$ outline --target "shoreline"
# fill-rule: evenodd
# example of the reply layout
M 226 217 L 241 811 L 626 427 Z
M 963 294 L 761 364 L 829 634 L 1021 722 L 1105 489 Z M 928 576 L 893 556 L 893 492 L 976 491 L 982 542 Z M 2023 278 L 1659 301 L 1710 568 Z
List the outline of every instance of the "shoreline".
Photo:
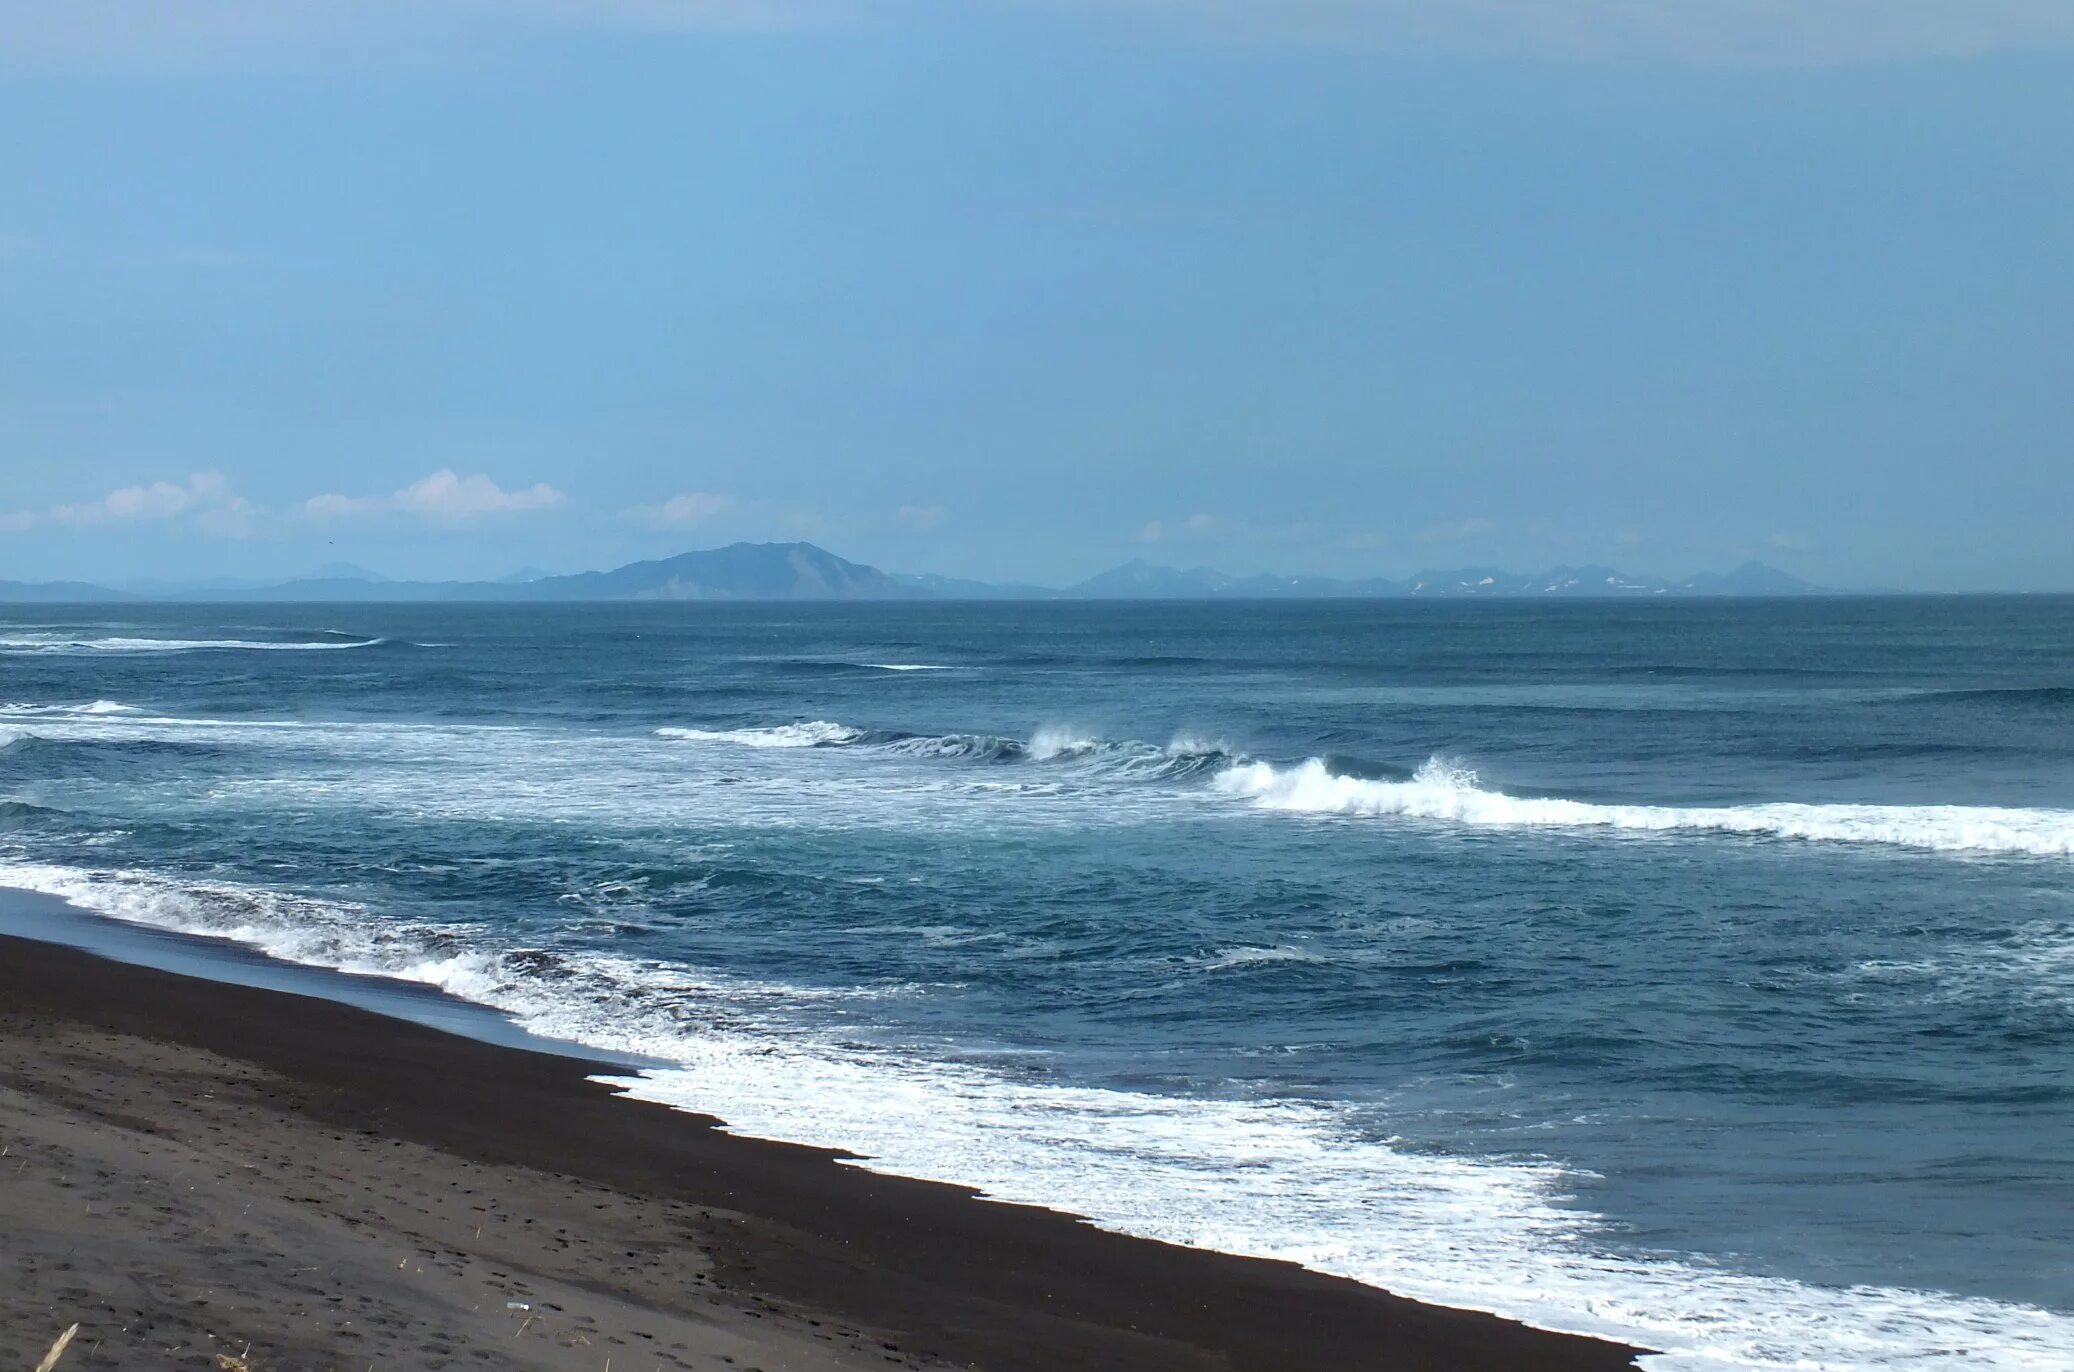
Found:
M 317 1219 L 390 1226 L 385 1254 L 403 1244 L 445 1273 L 445 1304 L 475 1300 L 476 1335 L 439 1331 L 439 1317 L 403 1301 L 377 1323 L 395 1348 L 442 1345 L 443 1359 L 406 1365 L 586 1366 L 590 1335 L 531 1309 L 506 1313 L 492 1289 L 524 1275 L 607 1307 L 621 1325 L 670 1325 L 682 1364 L 778 1367 L 957 1366 L 1051 1372 L 1059 1367 L 1284 1369 L 1288 1367 L 1581 1372 L 1630 1367 L 1638 1349 L 1419 1302 L 1298 1267 L 1110 1233 L 1059 1212 L 982 1200 L 963 1188 L 842 1166 L 836 1152 L 727 1134 L 716 1119 L 626 1098 L 593 1074 L 625 1074 L 626 1063 L 494 1042 L 299 992 L 206 979 L 38 940 L 0 935 L 0 1137 L 23 1154 L 91 1142 L 100 1210 L 136 1203 L 167 1137 L 234 1182 L 248 1209 L 310 1204 L 262 1184 L 267 1164 L 225 1161 L 253 1146 L 296 1176 L 288 1191 L 328 1193 Z M 155 1314 L 81 1273 L 180 1265 L 182 1252 L 143 1233 L 50 1213 L 80 1199 L 68 1186 L 40 1195 L 24 1181 L 0 1188 L 9 1233 L 44 1237 L 0 1260 L 22 1269 L 0 1311 L 0 1360 L 35 1357 L 74 1318 L 98 1351 L 77 1366 L 165 1365 L 166 1346 L 124 1342 L 124 1326 L 193 1318 L 177 1299 Z M 366 1334 L 337 1324 L 350 1293 L 306 1290 L 260 1267 L 235 1292 L 245 1313 L 214 1333 L 253 1345 L 253 1368 L 344 1365 L 370 1351 Z M 575 1200 L 643 1230 L 639 1243 L 604 1254 L 583 1222 L 557 1226 L 556 1242 L 519 1261 L 450 1214 L 429 1234 L 380 1219 L 385 1205 L 350 1203 L 403 1191 L 410 1214 L 439 1215 L 494 1171 L 502 1213 L 574 1214 Z M 312 1237 L 314 1261 L 362 1236 L 352 1229 Z M 513 1364 L 512 1336 L 566 1359 Z M 166 1080 L 236 1084 L 236 1091 L 168 1093 Z M 192 1275 L 200 1282 L 236 1258 L 222 1253 Z M 534 1345 L 561 1331 L 586 1343 Z M 401 1177 L 386 1153 L 412 1157 Z

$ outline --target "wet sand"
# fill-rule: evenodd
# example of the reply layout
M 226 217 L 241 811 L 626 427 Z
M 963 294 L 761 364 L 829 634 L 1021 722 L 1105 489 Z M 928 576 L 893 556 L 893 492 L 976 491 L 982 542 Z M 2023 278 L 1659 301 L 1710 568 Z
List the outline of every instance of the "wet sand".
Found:
M 41 942 L 0 939 L 0 1366 L 29 1368 L 74 1320 L 83 1327 L 59 1368 L 288 1368 L 793 1369 L 973 1367 L 1011 1372 L 1075 1369 L 1418 1369 L 1442 1372 L 1605 1372 L 1630 1366 L 1634 1350 L 1420 1303 L 1294 1267 L 1110 1235 L 1057 1212 L 987 1203 L 956 1187 L 873 1175 L 821 1150 L 733 1137 L 711 1120 L 624 1098 L 588 1077 L 600 1064 L 479 1041 L 317 998 L 175 975 Z

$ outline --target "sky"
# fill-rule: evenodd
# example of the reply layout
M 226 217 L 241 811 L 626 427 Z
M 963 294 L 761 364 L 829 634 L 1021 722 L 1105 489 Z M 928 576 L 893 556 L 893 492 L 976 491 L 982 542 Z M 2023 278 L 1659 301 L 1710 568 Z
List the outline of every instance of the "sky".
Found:
M 601 567 L 737 540 L 808 540 L 889 570 L 1066 583 L 1130 558 L 1229 571 L 1401 576 L 1428 567 L 1597 563 L 1673 576 L 1758 558 L 1832 587 L 2074 590 L 2074 9 L 2063 0 L 805 0 L 0 0 L 0 579 L 272 577 L 347 561 L 396 577 L 484 577 Z

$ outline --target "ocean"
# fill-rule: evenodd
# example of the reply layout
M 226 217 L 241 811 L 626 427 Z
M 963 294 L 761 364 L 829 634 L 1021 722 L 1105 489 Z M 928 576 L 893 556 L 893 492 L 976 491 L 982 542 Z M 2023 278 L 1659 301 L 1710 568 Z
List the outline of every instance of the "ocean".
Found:
M 2074 1364 L 2074 598 L 1902 598 L 1769 601 L 777 605 L 11 607 L 0 611 L 0 879 L 130 922 L 221 938 L 290 962 L 418 983 L 506 1013 L 525 1031 L 653 1061 L 634 1094 L 719 1115 L 745 1133 L 848 1148 L 888 1171 L 964 1183 L 1139 1235 L 1300 1262 L 1419 1297 L 1664 1349 L 1652 1368 L 2064 1369 Z

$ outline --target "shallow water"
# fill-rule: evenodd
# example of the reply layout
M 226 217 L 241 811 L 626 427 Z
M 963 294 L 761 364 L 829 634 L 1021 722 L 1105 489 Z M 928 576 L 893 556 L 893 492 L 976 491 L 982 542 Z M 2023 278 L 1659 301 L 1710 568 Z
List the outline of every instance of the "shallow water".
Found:
M 145 924 L 223 935 L 294 961 L 408 977 L 508 1011 L 535 1032 L 680 1063 L 637 1087 L 766 1134 L 857 1148 L 884 1166 L 1065 1207 L 1132 1232 L 1298 1259 L 1399 1290 L 1672 1349 L 1662 1366 L 2065 1367 L 2074 1326 L 2074 600 L 2039 598 L 1771 603 L 21 608 L 0 613 L 0 877 Z

